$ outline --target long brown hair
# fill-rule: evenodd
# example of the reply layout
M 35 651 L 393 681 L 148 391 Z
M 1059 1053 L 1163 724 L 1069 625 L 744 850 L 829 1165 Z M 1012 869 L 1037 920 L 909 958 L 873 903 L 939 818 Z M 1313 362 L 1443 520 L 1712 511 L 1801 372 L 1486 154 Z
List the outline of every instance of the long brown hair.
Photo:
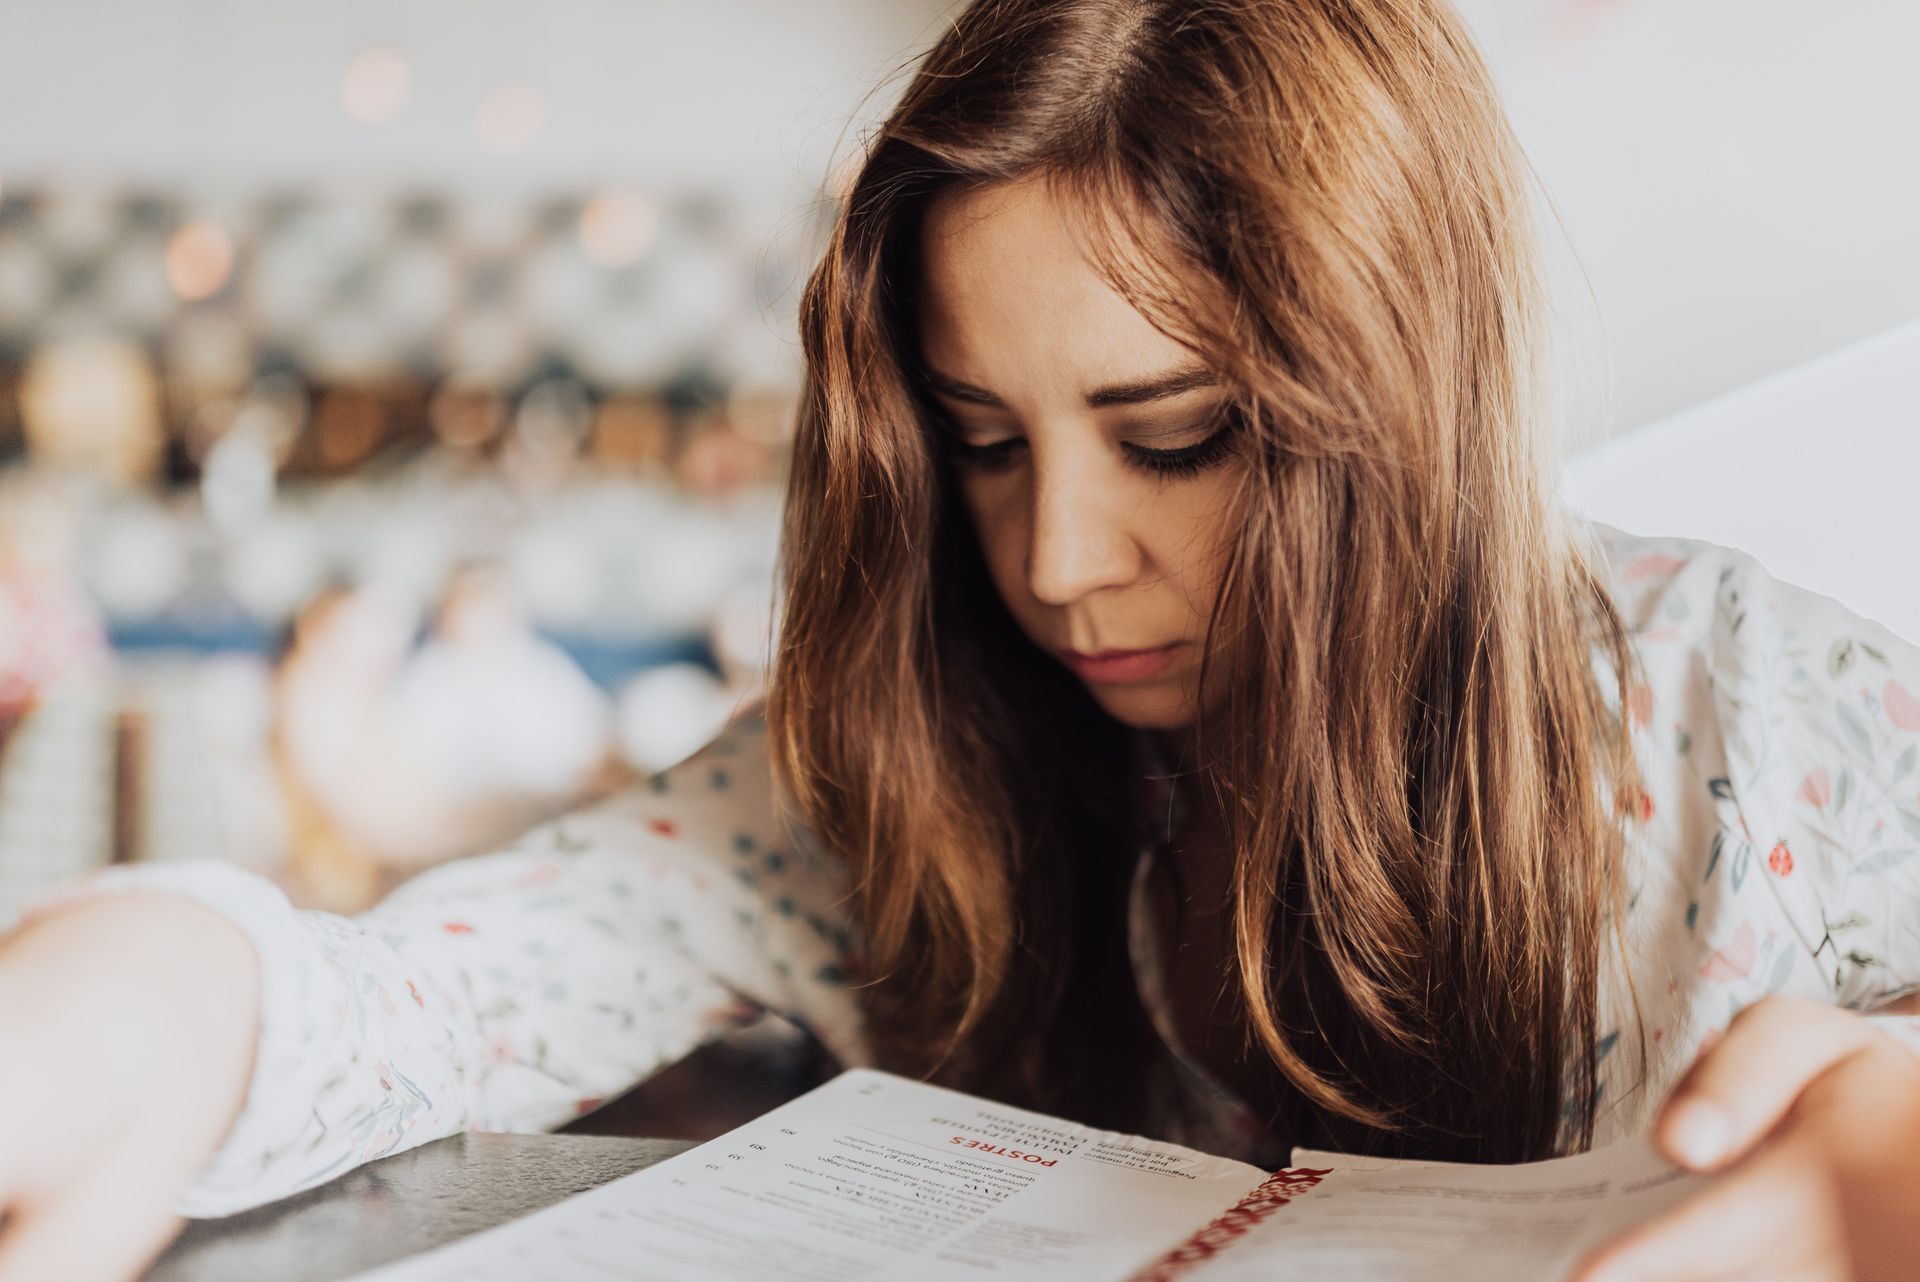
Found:
M 787 604 L 769 705 L 776 769 L 821 841 L 848 862 L 864 941 L 864 991 L 893 1066 L 1109 1126 L 1140 1127 L 1162 1070 L 1129 977 L 1123 908 L 1140 824 L 1134 743 L 1061 667 L 1026 643 L 992 590 L 920 391 L 913 299 L 925 205 L 946 187 L 1044 177 L 1088 213 L 1088 246 L 1117 290 L 1210 363 L 1238 394 L 1247 463 L 1241 522 L 1209 633 L 1208 676 L 1225 698 L 1201 730 L 1202 763 L 1232 849 L 1237 994 L 1288 1139 L 1357 1150 L 1492 1161 L 1526 1160 L 1590 1143 L 1598 980 L 1621 900 L 1622 801 L 1638 795 L 1624 709 L 1631 657 L 1622 625 L 1588 554 L 1553 507 L 1540 455 L 1542 289 L 1518 151 L 1472 39 L 1442 0 L 976 0 L 936 43 L 868 149 L 801 307 L 807 369 L 784 532 Z

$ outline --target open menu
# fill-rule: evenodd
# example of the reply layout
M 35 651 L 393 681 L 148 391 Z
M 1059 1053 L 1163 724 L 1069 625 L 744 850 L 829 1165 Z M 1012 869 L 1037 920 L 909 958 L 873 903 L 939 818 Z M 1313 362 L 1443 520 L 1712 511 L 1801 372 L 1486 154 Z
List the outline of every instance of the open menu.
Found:
M 1247 1282 L 1274 1277 L 1277 1265 L 1300 1276 L 1372 1282 L 1536 1282 L 1563 1276 L 1589 1246 L 1685 1197 L 1705 1178 L 1672 1169 L 1638 1138 L 1567 1158 L 1510 1166 L 1383 1161 L 1295 1148 L 1290 1167 L 1273 1172 L 1177 1146 L 1083 1126 L 885 1073 L 858 1068 L 698 1148 L 508 1224 L 359 1276 L 356 1282 L 552 1279 L 556 1282 L 808 1282 L 908 1278 L 914 1282 L 1106 1280 L 1113 1282 Z

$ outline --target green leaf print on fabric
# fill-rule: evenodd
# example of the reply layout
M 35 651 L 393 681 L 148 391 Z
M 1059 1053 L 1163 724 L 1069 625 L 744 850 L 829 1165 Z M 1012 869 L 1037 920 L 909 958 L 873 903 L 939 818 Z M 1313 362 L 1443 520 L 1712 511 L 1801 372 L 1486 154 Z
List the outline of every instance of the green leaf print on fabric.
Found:
M 1843 700 L 1838 700 L 1836 704 L 1838 719 L 1843 731 L 1858 751 L 1863 755 L 1871 757 L 1873 751 L 1872 741 L 1868 730 L 1858 713 Z
M 591 848 L 591 843 L 587 838 L 571 833 L 565 821 L 560 819 L 552 824 L 550 847 L 553 852 L 560 854 L 579 854 Z
M 1882 873 L 1907 861 L 1916 851 L 1912 848 L 1899 848 L 1880 851 L 1854 863 L 1854 872 L 1861 875 L 1872 875 Z
M 1788 947 L 1783 947 L 1778 958 L 1774 962 L 1764 990 L 1765 994 L 1779 993 L 1785 986 L 1792 972 L 1795 960 L 1795 951 Z

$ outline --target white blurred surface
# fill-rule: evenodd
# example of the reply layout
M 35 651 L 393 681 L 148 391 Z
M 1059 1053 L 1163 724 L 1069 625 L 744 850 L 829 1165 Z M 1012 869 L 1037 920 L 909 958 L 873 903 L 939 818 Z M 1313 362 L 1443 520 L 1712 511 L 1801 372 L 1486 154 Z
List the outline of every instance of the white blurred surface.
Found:
M 1632 532 L 1701 538 L 1750 551 L 1778 577 L 1832 597 L 1908 639 L 1920 640 L 1920 323 L 1914 323 L 1740 389 L 1578 456 L 1564 472 L 1563 497 L 1573 509 Z
M 871 121 L 905 81 L 891 75 L 930 41 L 959 0 L 723 0 L 692 2 L 402 0 L 393 4 L 298 5 L 282 0 L 9 0 L 0 58 L 0 182 L 5 188 L 55 180 L 79 192 L 145 182 L 217 191 L 277 184 L 447 186 L 480 197 L 551 189 L 665 191 L 710 185 L 755 208 L 740 223 L 756 241 L 801 223 L 852 115 Z M 1561 253 L 1558 294 L 1587 366 L 1583 440 L 1634 427 L 1920 316 L 1920 2 L 1882 0 L 1457 0 L 1488 56 L 1518 132 L 1562 215 L 1575 260 Z M 538 92 L 538 128 L 518 151 L 492 150 L 475 131 L 481 104 L 518 85 Z M 614 352 L 644 351 L 654 335 L 611 335 Z M 689 259 L 687 288 L 704 289 Z
M 867 91 L 931 32 L 938 0 L 670 0 L 664 3 L 635 0 L 400 0 L 396 3 L 306 4 L 272 0 L 7 0 L 0 48 L 0 115 L 15 125 L 0 134 L 0 183 L 33 178 L 239 186 L 333 182 L 449 186 L 473 191 L 587 189 L 626 182 L 662 187 L 709 186 L 740 197 L 806 200 L 827 172 L 829 152 Z M 383 111 L 364 111 L 369 59 L 394 64 L 373 77 Z
M 1559 248 L 1559 296 L 1588 366 L 1588 440 L 1639 426 L 1920 317 L 1920 2 L 1900 0 L 1457 0 L 1489 57 L 1518 134 L 1561 214 L 1577 265 Z

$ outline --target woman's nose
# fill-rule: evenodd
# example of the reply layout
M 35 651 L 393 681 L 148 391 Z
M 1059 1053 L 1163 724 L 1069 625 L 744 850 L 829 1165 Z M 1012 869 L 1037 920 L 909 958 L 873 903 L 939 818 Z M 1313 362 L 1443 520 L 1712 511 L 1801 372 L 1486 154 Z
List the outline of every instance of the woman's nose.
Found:
M 1101 589 L 1131 585 L 1141 575 L 1141 551 L 1125 524 L 1116 488 L 1102 479 L 1097 466 L 1086 461 L 1061 460 L 1049 466 L 1036 465 L 1033 474 L 1031 530 L 1026 569 L 1030 592 L 1041 602 L 1061 607 Z

